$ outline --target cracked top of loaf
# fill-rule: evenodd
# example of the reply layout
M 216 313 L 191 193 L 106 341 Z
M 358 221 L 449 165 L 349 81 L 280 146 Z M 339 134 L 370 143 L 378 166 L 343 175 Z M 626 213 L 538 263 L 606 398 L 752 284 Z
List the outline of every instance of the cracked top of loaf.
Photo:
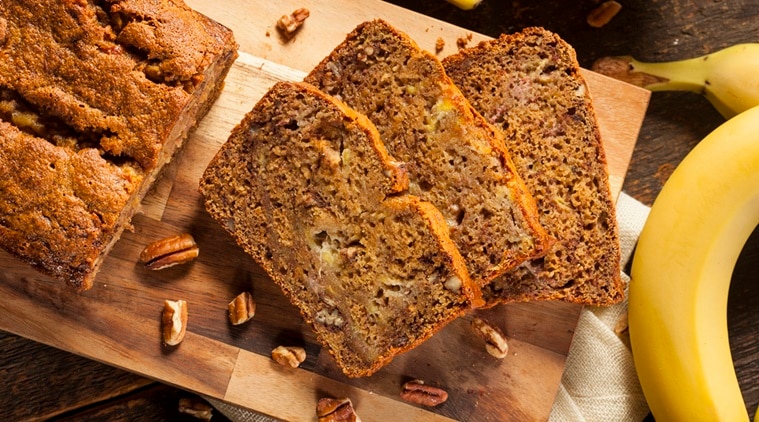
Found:
M 0 200 L 0 232 L 4 249 L 39 269 L 82 290 L 90 286 L 95 268 L 129 221 L 149 185 L 214 98 L 237 49 L 230 30 L 188 8 L 181 0 L 42 0 L 38 1 L 4 0 L 0 4 Z

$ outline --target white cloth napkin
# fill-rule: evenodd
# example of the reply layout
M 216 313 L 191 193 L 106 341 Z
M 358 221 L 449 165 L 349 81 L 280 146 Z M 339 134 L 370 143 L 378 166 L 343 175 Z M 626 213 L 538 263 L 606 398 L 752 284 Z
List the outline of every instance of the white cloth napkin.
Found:
M 626 327 L 627 300 L 611 307 L 585 307 L 581 313 L 567 360 L 561 384 L 549 418 L 550 422 L 640 421 L 645 418 L 649 411 L 635 371 L 626 329 L 619 333 L 620 329 Z M 649 212 L 649 208 L 623 192 L 617 201 L 617 217 L 619 226 L 623 268 L 629 259 Z M 212 398 L 206 398 L 214 407 L 233 422 L 268 422 L 276 420 L 229 404 Z M 623 273 L 624 280 L 629 281 L 629 277 Z
M 566 363 L 562 381 L 549 418 L 550 422 L 615 421 L 639 421 L 645 418 L 649 411 L 636 374 L 629 344 L 629 337 L 626 329 L 627 313 L 627 299 L 621 303 L 608 307 L 585 307 L 581 313 Z M 620 233 L 622 268 L 628 262 L 649 212 L 649 208 L 623 192 L 617 201 L 617 216 Z M 623 278 L 629 282 L 629 275 L 622 273 Z

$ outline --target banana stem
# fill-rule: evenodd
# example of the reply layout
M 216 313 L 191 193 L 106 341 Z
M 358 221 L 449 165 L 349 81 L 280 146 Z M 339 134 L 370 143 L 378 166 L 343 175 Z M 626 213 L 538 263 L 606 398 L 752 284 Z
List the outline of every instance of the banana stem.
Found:
M 664 91 L 668 90 L 685 91 L 700 93 L 704 92 L 708 69 L 704 57 L 695 58 L 678 61 L 655 63 L 641 62 L 630 56 L 618 56 L 616 57 L 606 57 L 598 60 L 593 66 L 593 70 L 608 76 L 654 91 Z
M 632 71 L 651 75 L 662 81 L 651 84 L 644 87 L 652 91 L 665 91 L 669 90 L 688 91 L 703 93 L 707 77 L 706 60 L 702 57 L 685 60 L 659 63 L 650 63 L 642 62 L 632 59 L 630 63 Z
M 478 6 L 481 2 L 483 0 L 445 0 L 463 10 L 471 10 Z

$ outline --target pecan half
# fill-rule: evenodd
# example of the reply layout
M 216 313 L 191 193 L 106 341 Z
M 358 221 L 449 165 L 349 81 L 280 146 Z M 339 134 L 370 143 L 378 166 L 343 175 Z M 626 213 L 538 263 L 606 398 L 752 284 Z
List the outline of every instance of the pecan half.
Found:
M 188 317 L 187 302 L 183 300 L 171 301 L 173 300 L 165 300 L 162 316 L 162 328 L 163 340 L 166 345 L 173 346 L 178 345 L 184 339 Z
M 305 8 L 300 8 L 288 15 L 283 15 L 277 22 L 277 27 L 288 39 L 292 37 L 303 24 L 310 15 L 310 11 Z
M 272 351 L 271 355 L 274 360 L 281 365 L 296 368 L 305 361 L 306 355 L 305 350 L 300 347 L 288 347 L 280 345 L 273 350 Z
M 420 405 L 432 407 L 437 406 L 445 402 L 448 397 L 448 393 L 443 389 L 426 385 L 422 380 L 412 380 L 403 385 L 400 395 L 401 399 L 408 402 Z
M 198 398 L 180 398 L 178 408 L 179 413 L 190 415 L 198 419 L 206 421 L 211 421 L 213 414 L 213 409 L 211 405 L 204 401 Z
M 475 331 L 485 342 L 486 351 L 491 355 L 497 358 L 501 359 L 506 357 L 508 353 L 508 344 L 502 331 L 496 326 L 491 324 L 479 317 L 474 317 L 471 322 L 471 325 Z
M 146 267 L 151 270 L 159 270 L 186 263 L 191 261 L 198 257 L 199 253 L 199 249 L 192 235 L 186 233 L 169 237 L 155 241 L 147 245 L 140 255 L 140 261 L 144 263 Z
M 621 4 L 614 0 L 610 0 L 602 3 L 590 12 L 587 17 L 587 23 L 592 27 L 599 28 L 609 23 L 612 19 L 622 8 Z
M 316 410 L 318 422 L 362 422 L 355 412 L 349 398 L 340 398 L 336 399 L 332 398 L 322 398 L 318 401 Z
M 233 299 L 228 305 L 228 313 L 230 321 L 233 325 L 239 325 L 251 319 L 255 315 L 256 305 L 251 294 L 248 292 L 243 292 Z

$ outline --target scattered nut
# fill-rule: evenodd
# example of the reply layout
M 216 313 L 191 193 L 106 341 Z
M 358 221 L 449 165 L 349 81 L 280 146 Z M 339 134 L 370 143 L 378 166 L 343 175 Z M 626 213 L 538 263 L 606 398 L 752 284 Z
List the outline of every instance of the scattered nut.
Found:
M 292 38 L 297 31 L 303 24 L 310 15 L 310 11 L 305 8 L 299 8 L 289 15 L 283 15 L 277 22 L 277 27 L 287 39 Z
M 448 397 L 448 393 L 443 389 L 426 385 L 422 380 L 412 380 L 403 385 L 400 395 L 401 399 L 408 402 L 420 405 L 433 407 L 444 403 Z
M 610 0 L 602 3 L 590 12 L 587 17 L 587 23 L 592 27 L 599 28 L 609 23 L 614 16 L 621 10 L 621 4 L 614 0 Z
M 318 401 L 316 410 L 318 422 L 362 422 L 354 410 L 350 398 L 340 398 L 336 399 L 332 398 L 322 398 Z
M 206 402 L 198 398 L 181 398 L 179 401 L 178 411 L 181 413 L 190 415 L 198 419 L 206 421 L 210 421 L 213 415 L 213 407 Z
M 154 270 L 159 270 L 193 261 L 199 254 L 199 249 L 193 237 L 189 233 L 178 235 L 158 240 L 147 245 L 140 255 L 140 261 L 144 263 L 147 269 Z
M 233 299 L 228 305 L 228 313 L 230 321 L 233 325 L 239 325 L 251 319 L 255 315 L 256 305 L 251 294 L 248 292 L 243 292 Z
M 474 317 L 471 322 L 471 325 L 478 335 L 485 340 L 486 351 L 491 355 L 497 358 L 502 359 L 506 357 L 508 353 L 508 344 L 502 331 L 496 326 L 492 325 L 480 317 Z
M 173 346 L 178 345 L 184 339 L 188 317 L 187 302 L 183 300 L 171 301 L 173 300 L 165 300 L 162 316 L 162 328 L 163 340 L 166 345 Z
M 296 368 L 305 361 L 306 355 L 305 350 L 301 347 L 293 347 L 279 346 L 272 350 L 271 356 L 274 360 L 281 365 Z

